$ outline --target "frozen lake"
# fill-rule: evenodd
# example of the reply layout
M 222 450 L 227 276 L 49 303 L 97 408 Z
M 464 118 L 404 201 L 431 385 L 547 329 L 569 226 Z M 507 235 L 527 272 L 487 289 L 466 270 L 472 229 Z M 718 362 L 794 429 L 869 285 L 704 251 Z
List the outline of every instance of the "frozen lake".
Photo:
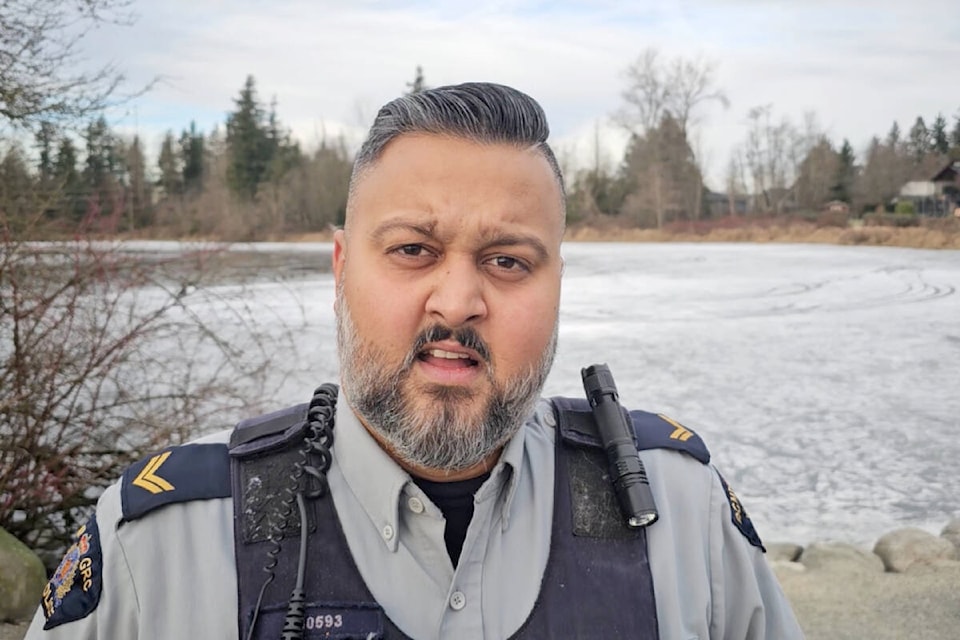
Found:
M 868 546 L 889 529 L 912 524 L 937 533 L 949 518 L 960 516 L 960 313 L 960 252 L 818 245 L 680 244 L 576 244 L 564 245 L 566 263 L 558 356 L 545 393 L 582 396 L 579 370 L 588 363 L 607 362 L 616 376 L 624 405 L 667 414 L 703 435 L 714 461 L 738 493 L 765 541 L 839 540 Z M 276 386 L 264 406 L 274 408 L 307 400 L 317 383 L 336 380 L 332 275 L 307 269 L 277 283 L 263 270 L 263 281 L 245 290 L 258 322 L 294 328 L 299 337 L 295 352 L 277 355 Z M 257 247 L 260 252 L 298 252 L 306 262 L 328 263 L 329 244 Z

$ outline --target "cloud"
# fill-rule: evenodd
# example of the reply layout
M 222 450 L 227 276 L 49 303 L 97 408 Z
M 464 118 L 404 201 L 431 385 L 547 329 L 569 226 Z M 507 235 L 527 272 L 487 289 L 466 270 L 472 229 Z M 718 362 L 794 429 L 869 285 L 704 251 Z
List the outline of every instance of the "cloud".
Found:
M 223 121 L 248 73 L 255 76 L 264 101 L 276 97 L 279 117 L 299 135 L 314 135 L 324 129 L 358 136 L 380 105 L 403 91 L 419 63 L 430 85 L 480 79 L 512 84 L 536 97 L 548 112 L 556 141 L 580 145 L 592 139 L 596 121 L 605 124 L 620 104 L 624 70 L 646 46 L 658 46 L 666 56 L 705 56 L 718 62 L 718 79 L 731 101 L 731 109 L 707 112 L 701 128 L 702 147 L 711 159 L 708 175 L 718 184 L 731 150 L 745 134 L 745 114 L 753 106 L 773 103 L 775 111 L 798 122 L 804 110 L 815 110 L 837 141 L 845 136 L 860 150 L 872 134 L 883 134 L 895 118 L 905 127 L 919 114 L 930 120 L 940 111 L 951 117 L 960 105 L 955 80 L 947 75 L 950 61 L 960 59 L 960 14 L 950 1 L 920 0 L 905 5 L 892 0 L 827 2 L 819 0 L 770 3 L 756 0 L 679 0 L 654 6 L 609 1 L 521 2 L 337 2 L 333 1 L 215 2 L 175 0 L 135 5 L 141 16 L 133 27 L 99 29 L 87 47 L 93 59 L 113 60 L 125 68 L 134 83 L 160 76 L 164 82 L 137 103 L 141 126 L 182 129 L 194 118 L 203 129 Z

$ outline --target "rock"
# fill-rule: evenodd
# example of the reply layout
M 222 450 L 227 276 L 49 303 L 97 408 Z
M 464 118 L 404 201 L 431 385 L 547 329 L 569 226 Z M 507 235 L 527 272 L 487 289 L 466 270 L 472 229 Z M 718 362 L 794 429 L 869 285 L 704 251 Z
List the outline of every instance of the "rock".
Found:
M 944 528 L 941 533 L 941 537 L 950 541 L 956 549 L 958 554 L 960 554 L 960 519 L 953 519 Z
M 815 543 L 806 547 L 798 560 L 810 570 L 827 571 L 835 571 L 847 574 L 874 573 L 882 573 L 884 568 L 883 563 L 879 557 L 869 551 L 848 544 L 838 543 Z
M 803 547 L 799 545 L 791 543 L 770 543 L 765 546 L 767 551 L 766 556 L 768 562 L 772 563 L 780 561 L 796 562 L 800 557 L 803 551 Z
M 46 572 L 40 559 L 29 549 L 4 529 L 0 528 L 0 622 L 26 620 L 31 618 L 39 603 L 42 590 L 46 582 Z
M 880 557 L 887 571 L 896 572 L 902 572 L 915 563 L 931 563 L 941 560 L 957 560 L 957 550 L 951 541 L 916 528 L 903 528 L 886 534 L 879 539 L 874 548 L 874 552 Z

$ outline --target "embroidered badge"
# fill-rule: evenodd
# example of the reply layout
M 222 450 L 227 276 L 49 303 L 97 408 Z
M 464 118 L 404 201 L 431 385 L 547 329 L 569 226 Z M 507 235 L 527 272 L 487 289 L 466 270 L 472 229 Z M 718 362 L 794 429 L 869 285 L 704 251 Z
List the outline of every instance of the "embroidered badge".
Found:
M 102 564 L 102 556 L 96 519 L 93 515 L 88 522 L 78 530 L 74 537 L 74 542 L 67 550 L 62 561 L 43 590 L 41 602 L 46 621 L 43 629 L 48 630 L 62 624 L 84 618 L 97 608 L 99 601 L 102 584 L 101 574 Z
M 765 553 L 766 550 L 753 524 L 739 499 L 734 492 L 729 486 L 723 477 L 718 475 L 731 508 L 731 519 L 733 523 L 737 528 L 747 539 L 751 544 L 759 548 Z

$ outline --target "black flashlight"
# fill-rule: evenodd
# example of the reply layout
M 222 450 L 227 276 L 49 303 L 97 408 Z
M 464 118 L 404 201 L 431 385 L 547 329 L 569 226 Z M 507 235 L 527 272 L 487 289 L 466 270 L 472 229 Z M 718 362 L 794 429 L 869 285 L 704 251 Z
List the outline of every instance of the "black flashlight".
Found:
M 629 527 L 636 528 L 648 526 L 657 520 L 658 514 L 643 464 L 638 455 L 632 427 L 618 399 L 618 392 L 611 372 L 607 364 L 595 364 L 581 370 L 585 393 L 593 413 L 602 444 L 607 454 L 610 476 L 623 514 Z

